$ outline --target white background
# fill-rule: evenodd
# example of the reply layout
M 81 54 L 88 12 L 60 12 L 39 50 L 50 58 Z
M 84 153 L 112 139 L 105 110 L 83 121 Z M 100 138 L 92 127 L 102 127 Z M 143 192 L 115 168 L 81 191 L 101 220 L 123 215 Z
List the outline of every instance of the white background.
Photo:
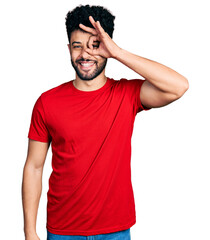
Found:
M 209 90 L 210 44 L 209 27 L 210 18 L 208 1 L 178 0 L 174 1 L 164 0 L 159 1 L 155 0 L 103 1 L 48 1 L 21 1 L 4 1 L 0 7 L 0 59 L 1 63 L 0 80 L 0 96 L 1 116 L 0 133 L 1 159 L 0 178 L 1 190 L 0 217 L 1 239 L 24 239 L 23 226 L 23 217 L 21 197 L 22 172 L 26 157 L 28 141 L 27 137 L 33 105 L 41 93 L 75 77 L 75 72 L 71 66 L 67 43 L 68 43 L 65 26 L 65 17 L 67 12 L 80 4 L 102 5 L 106 7 L 116 16 L 113 40 L 122 48 L 141 56 L 154 60 L 172 68 L 183 75 L 189 80 L 190 88 L 181 99 L 165 107 L 139 113 L 136 117 L 132 141 L 132 179 L 136 205 L 137 222 L 131 229 L 132 240 L 170 240 L 210 240 L 210 166 L 209 141 L 210 137 Z M 51 148 L 45 163 L 43 179 L 43 189 L 38 212 L 37 225 L 37 232 L 41 240 L 46 240 L 46 205 L 47 201 L 48 179 L 51 172 Z M 129 79 L 142 77 L 115 60 L 109 58 L 106 72 L 107 76 L 117 79 L 124 77 Z

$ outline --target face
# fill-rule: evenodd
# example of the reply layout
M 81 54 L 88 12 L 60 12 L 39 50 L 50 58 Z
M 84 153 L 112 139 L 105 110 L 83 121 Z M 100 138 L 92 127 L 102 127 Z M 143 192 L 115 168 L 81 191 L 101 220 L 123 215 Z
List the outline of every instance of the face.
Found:
M 102 76 L 104 73 L 105 68 L 107 61 L 107 59 L 103 57 L 97 55 L 93 56 L 86 52 L 86 50 L 89 46 L 88 45 L 89 40 L 92 35 L 92 34 L 78 30 L 76 30 L 71 33 L 71 38 L 69 46 L 70 53 L 71 57 L 71 61 L 72 65 L 76 72 L 77 76 L 78 77 L 82 80 L 86 81 L 91 80 L 95 78 L 101 74 Z M 97 47 L 98 47 L 97 43 L 92 46 Z

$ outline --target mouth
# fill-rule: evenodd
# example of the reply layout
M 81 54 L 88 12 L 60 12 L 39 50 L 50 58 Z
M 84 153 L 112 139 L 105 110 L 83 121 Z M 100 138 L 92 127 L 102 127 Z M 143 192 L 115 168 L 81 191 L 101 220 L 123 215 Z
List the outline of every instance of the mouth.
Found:
M 92 68 L 95 64 L 97 62 L 93 61 L 80 61 L 78 62 L 81 69 L 85 71 L 89 71 L 91 68 L 92 70 Z

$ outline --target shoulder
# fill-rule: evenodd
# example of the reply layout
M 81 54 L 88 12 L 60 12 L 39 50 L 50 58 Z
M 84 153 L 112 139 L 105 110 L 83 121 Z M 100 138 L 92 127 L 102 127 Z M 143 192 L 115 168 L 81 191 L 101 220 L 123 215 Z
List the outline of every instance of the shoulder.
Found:
M 146 80 L 138 79 L 133 79 L 121 78 L 118 80 L 116 80 L 112 78 L 110 78 L 113 83 L 121 85 L 132 85 L 141 84 Z
M 141 87 L 142 85 L 145 81 L 146 80 L 138 79 L 131 79 L 121 78 L 119 81 L 119 83 L 123 85 L 127 88 L 134 89 L 134 90 Z
M 70 85 L 70 81 L 66 82 L 65 82 L 59 85 L 45 91 L 41 93 L 40 97 L 42 100 L 43 101 L 50 101 L 57 98 L 62 96 L 66 94 L 65 93 L 69 90 L 70 86 L 68 85 Z
M 114 87 L 120 90 L 124 89 L 127 93 L 127 91 L 134 92 L 140 92 L 138 91 L 142 88 L 141 87 L 145 81 L 146 80 L 140 79 L 134 79 L 120 78 L 122 79 L 118 80 L 111 79 L 113 83 Z
M 141 84 L 146 80 L 138 79 L 134 79 L 120 78 L 122 79 L 118 80 L 121 84 L 133 85 L 137 84 Z

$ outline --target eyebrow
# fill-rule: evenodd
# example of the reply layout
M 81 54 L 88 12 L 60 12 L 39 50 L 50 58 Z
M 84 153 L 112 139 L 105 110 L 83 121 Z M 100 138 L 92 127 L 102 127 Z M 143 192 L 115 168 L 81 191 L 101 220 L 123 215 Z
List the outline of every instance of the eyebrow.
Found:
M 75 44 L 81 44 L 81 42 L 74 41 L 73 43 L 72 41 L 72 45 Z

